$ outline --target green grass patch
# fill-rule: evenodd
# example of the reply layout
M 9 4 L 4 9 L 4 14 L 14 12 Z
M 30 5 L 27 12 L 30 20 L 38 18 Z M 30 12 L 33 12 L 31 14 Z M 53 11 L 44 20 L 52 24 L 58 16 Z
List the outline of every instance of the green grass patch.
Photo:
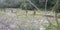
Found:
M 18 15 L 17 19 L 21 21 L 33 20 L 34 19 L 38 18 L 38 19 L 42 18 L 42 14 L 41 16 L 40 13 L 36 12 L 35 16 L 34 14 L 33 16 L 33 11 L 28 11 L 27 16 L 26 15 L 26 11 L 22 11 L 24 10 L 20 11 L 20 9 L 18 12 L 17 10 L 17 15 Z M 37 18 L 34 18 L 35 17 Z
M 0 12 L 0 17 L 1 17 L 6 14 L 2 12 Z

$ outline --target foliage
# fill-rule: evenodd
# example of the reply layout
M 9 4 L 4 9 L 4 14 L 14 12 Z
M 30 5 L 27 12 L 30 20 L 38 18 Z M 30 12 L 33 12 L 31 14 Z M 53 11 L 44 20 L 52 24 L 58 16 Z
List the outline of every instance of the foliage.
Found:
M 0 8 L 7 8 L 5 7 L 12 8 L 19 8 L 32 10 L 33 9 L 37 9 L 26 0 L 2 0 L 4 1 L 0 0 L 1 1 L 0 4 Z M 37 6 L 38 8 L 43 9 L 45 8 L 45 0 L 30 0 L 33 4 Z M 56 0 L 48 0 L 47 9 L 51 9 L 55 4 L 56 2 Z

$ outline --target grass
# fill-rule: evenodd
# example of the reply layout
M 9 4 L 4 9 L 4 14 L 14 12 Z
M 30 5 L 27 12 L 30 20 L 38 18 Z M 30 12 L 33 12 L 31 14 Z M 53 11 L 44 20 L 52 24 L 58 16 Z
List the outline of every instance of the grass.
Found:
M 34 14 L 33 16 L 33 11 L 28 11 L 27 15 L 26 17 L 26 12 L 24 10 L 20 11 L 20 10 L 16 12 L 18 13 L 15 13 L 19 16 L 18 17 L 17 16 L 18 20 L 25 21 L 29 20 L 33 20 L 35 18 L 33 18 L 34 16 L 37 20 L 38 17 L 38 19 L 42 18 L 42 14 L 41 16 L 40 13 L 36 12 L 35 16 Z
M 0 16 L 1 18 L 4 14 L 5 16 L 5 13 L 0 11 Z
M 26 17 L 26 12 L 23 10 L 17 10 L 16 14 L 18 15 L 17 19 L 20 21 L 26 22 L 26 21 L 30 20 L 30 21 L 38 19 L 40 19 L 44 16 L 42 15 L 41 14 L 41 13 L 37 11 L 35 15 L 33 15 L 33 11 L 28 11 L 27 15 Z M 32 26 L 34 25 L 26 24 L 27 25 L 26 29 L 27 28 L 26 30 L 38 30 L 38 27 Z M 52 26 L 51 26 L 46 29 L 48 30 L 55 30 L 56 28 Z M 0 11 L 0 17 L 4 15 L 5 15 L 5 13 Z M 53 22 L 52 23 L 52 24 L 57 25 L 55 21 Z M 46 28 L 46 24 L 45 23 L 41 24 L 44 26 L 44 24 Z M 18 28 L 20 29 L 19 26 Z M 10 19 L 9 20 L 10 22 Z M 59 20 L 60 20 L 60 19 L 59 18 Z

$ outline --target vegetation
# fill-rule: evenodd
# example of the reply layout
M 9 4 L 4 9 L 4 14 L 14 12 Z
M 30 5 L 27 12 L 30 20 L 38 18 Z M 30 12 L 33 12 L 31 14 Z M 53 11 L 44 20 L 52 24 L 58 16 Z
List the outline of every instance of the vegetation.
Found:
M 36 9 L 36 8 L 37 7 L 37 8 L 42 9 L 46 8 L 45 7 L 45 4 L 46 0 L 31 0 L 27 1 L 29 0 L 0 0 L 1 1 L 0 6 L 0 8 L 6 8 L 4 7 L 15 8 L 19 8 L 33 10 L 31 9 Z M 52 9 L 52 8 L 56 3 L 57 0 L 48 0 L 47 7 L 47 9 Z M 31 1 L 34 5 L 34 6 L 30 3 L 29 1 Z M 33 7 L 35 6 L 36 6 L 36 7 Z
M 0 18 L 1 21 L 0 22 L 2 26 L 4 26 L 3 29 L 4 29 L 4 27 L 5 27 L 5 29 L 7 29 L 7 30 L 17 30 L 18 29 L 18 30 L 40 30 L 40 27 L 43 26 L 42 28 L 45 28 L 45 30 L 60 30 L 60 24 L 59 23 L 60 23 L 60 19 L 59 19 L 60 17 L 58 17 L 60 15 L 60 0 L 0 0 L 0 8 L 1 10 L 0 10 L 0 16 L 1 18 Z M 16 28 L 14 28 L 16 26 Z M 50 14 L 51 13 L 51 15 Z M 52 19 L 52 18 L 54 18 Z M 21 24 L 21 23 L 23 23 Z M 12 25 L 10 26 L 10 25 Z M 11 8 L 11 9 L 10 9 Z M 4 12 L 3 11 L 4 11 Z M 11 12 L 10 11 L 11 11 Z M 48 14 L 48 15 L 47 15 Z M 45 21 L 46 21 L 46 22 Z M 5 26 L 6 26 L 6 27 Z M 11 26 L 12 26 L 12 27 Z

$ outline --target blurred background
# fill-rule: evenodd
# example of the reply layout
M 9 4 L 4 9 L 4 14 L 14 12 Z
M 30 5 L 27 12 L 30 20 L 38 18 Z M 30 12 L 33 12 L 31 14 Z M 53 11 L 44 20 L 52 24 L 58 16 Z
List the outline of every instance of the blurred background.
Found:
M 0 0 L 0 30 L 60 30 L 60 0 Z

